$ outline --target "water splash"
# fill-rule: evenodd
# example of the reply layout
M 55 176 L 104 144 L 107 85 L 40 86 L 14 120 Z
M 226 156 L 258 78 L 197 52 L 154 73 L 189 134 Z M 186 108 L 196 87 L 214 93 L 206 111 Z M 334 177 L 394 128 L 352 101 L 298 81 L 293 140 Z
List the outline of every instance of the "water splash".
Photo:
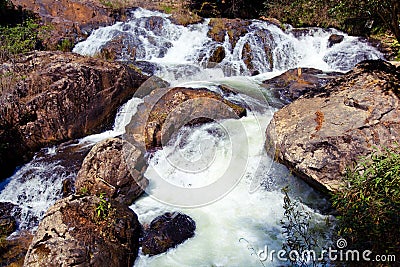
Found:
M 246 29 L 247 33 L 240 37 L 233 49 L 227 33 L 223 42 L 213 41 L 208 35 L 210 19 L 206 19 L 201 23 L 185 27 L 173 24 L 166 15 L 156 12 L 147 11 L 140 8 L 133 12 L 129 21 L 98 29 L 91 34 L 88 39 L 76 45 L 73 51 L 85 55 L 93 55 L 100 52 L 103 47 L 116 38 L 122 38 L 124 47 L 135 47 L 135 58 L 131 58 L 122 52 L 117 55 L 119 60 L 128 60 L 145 61 L 152 64 L 155 70 L 155 74 L 174 84 L 192 79 L 201 80 L 200 77 L 217 79 L 228 76 L 246 75 L 276 71 L 282 71 L 298 67 L 311 67 L 327 71 L 348 71 L 362 60 L 382 58 L 382 54 L 358 37 L 353 37 L 334 29 L 311 28 L 307 29 L 290 29 L 284 30 L 276 26 L 263 21 L 253 20 Z M 217 47 L 223 47 L 225 56 L 221 62 L 217 63 L 209 62 Z M 328 39 L 333 34 L 343 35 L 343 42 L 328 47 Z
M 113 129 L 99 134 L 89 136 L 63 145 L 41 149 L 30 162 L 24 165 L 12 176 L 6 180 L 0 193 L 0 202 L 10 202 L 16 205 L 22 211 L 15 214 L 19 225 L 19 230 L 35 228 L 46 211 L 54 202 L 62 197 L 63 193 L 63 185 L 64 181 L 69 180 L 73 183 L 79 170 L 84 157 L 95 143 L 110 137 L 114 137 L 124 133 L 126 124 L 129 123 L 131 117 L 137 110 L 137 106 L 142 103 L 142 99 L 133 98 L 119 109 L 115 120 Z

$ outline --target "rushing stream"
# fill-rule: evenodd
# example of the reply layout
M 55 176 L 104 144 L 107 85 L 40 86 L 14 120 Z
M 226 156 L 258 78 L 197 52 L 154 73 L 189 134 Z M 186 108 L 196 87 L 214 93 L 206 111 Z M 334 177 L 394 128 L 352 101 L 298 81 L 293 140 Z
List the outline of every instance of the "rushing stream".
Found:
M 323 198 L 302 181 L 291 175 L 288 169 L 269 158 L 264 151 L 265 137 L 264 132 L 275 110 L 268 106 L 268 101 L 280 101 L 269 98 L 268 90 L 260 85 L 262 81 L 295 67 L 311 67 L 328 71 L 346 71 L 362 60 L 381 58 L 380 53 L 358 38 L 349 36 L 336 30 L 310 29 L 300 31 L 290 30 L 285 31 L 268 23 L 254 20 L 248 27 L 248 33 L 241 37 L 233 49 L 228 37 L 220 44 L 207 37 L 209 19 L 202 23 L 185 27 L 172 24 L 165 14 L 138 9 L 131 14 L 131 20 L 96 30 L 84 41 L 76 45 L 74 52 L 86 55 L 95 55 L 111 40 L 121 38 L 125 48 L 136 47 L 135 58 L 124 48 L 118 56 L 118 60 L 136 60 L 156 75 L 167 81 L 173 86 L 179 85 L 194 88 L 205 87 L 218 92 L 218 85 L 224 84 L 236 89 L 239 93 L 230 100 L 246 103 L 249 108 L 247 116 L 237 120 L 227 120 L 194 127 L 183 127 L 176 138 L 152 155 L 146 175 L 150 182 L 149 187 L 153 193 L 161 190 L 154 181 L 160 178 L 175 186 L 188 189 L 206 187 L 228 172 L 240 176 L 236 183 L 221 194 L 220 198 L 187 205 L 180 195 L 171 194 L 171 199 L 163 199 L 145 194 L 131 206 L 143 224 L 147 224 L 157 216 L 167 211 L 180 211 L 192 217 L 196 222 L 196 235 L 178 247 L 160 255 L 151 257 L 140 254 L 134 266 L 263 266 L 249 247 L 249 243 L 257 251 L 265 247 L 280 250 L 283 239 L 280 222 L 284 213 L 282 188 L 289 184 L 292 196 L 301 200 L 317 221 L 323 221 L 325 216 L 319 213 L 327 205 Z M 123 134 L 126 126 L 142 100 L 135 97 L 121 108 L 115 120 L 114 129 L 97 135 L 90 136 L 62 146 L 44 149 L 30 162 L 20 168 L 15 174 L 0 185 L 0 201 L 7 201 L 18 205 L 21 210 L 19 218 L 20 229 L 30 229 L 35 227 L 47 208 L 62 196 L 63 181 L 68 178 L 73 180 L 78 170 L 69 168 L 61 154 L 66 148 L 78 154 L 102 139 Z M 224 47 L 226 56 L 221 62 L 208 68 L 211 55 L 217 46 Z M 341 43 L 328 47 L 328 38 L 332 33 L 345 35 Z M 249 69 L 243 58 L 243 48 L 249 44 L 253 68 Z M 267 60 L 266 45 L 270 48 L 273 65 Z M 263 262 L 267 266 L 282 265 L 282 262 Z M 262 32 L 271 38 L 259 38 Z

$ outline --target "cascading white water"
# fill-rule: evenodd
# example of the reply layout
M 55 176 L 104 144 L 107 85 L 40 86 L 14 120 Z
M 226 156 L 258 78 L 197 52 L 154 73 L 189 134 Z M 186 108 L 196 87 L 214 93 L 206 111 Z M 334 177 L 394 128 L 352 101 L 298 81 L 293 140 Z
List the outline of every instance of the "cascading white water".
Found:
M 234 188 L 230 188 L 222 198 L 209 204 L 194 208 L 182 208 L 161 202 L 150 196 L 144 195 L 131 206 L 143 224 L 147 224 L 157 216 L 167 211 L 180 211 L 189 215 L 196 221 L 197 227 L 195 236 L 176 248 L 157 256 L 150 257 L 140 254 L 134 266 L 262 266 L 256 256 L 248 248 L 248 243 L 256 250 L 263 249 L 266 244 L 272 249 L 280 249 L 283 239 L 279 222 L 283 215 L 283 195 L 280 189 L 289 184 L 293 195 L 309 206 L 304 207 L 312 213 L 317 221 L 325 219 L 314 207 L 324 207 L 325 201 L 306 184 L 290 174 L 286 168 L 271 161 L 264 151 L 265 138 L 264 131 L 274 111 L 252 97 L 256 91 L 268 97 L 266 89 L 259 86 L 261 79 L 271 77 L 285 70 L 299 66 L 330 70 L 347 71 L 362 59 L 372 59 L 381 57 L 380 53 L 357 38 L 332 30 L 312 29 L 299 34 L 292 30 L 285 31 L 268 23 L 254 20 L 249 27 L 249 32 L 239 39 L 233 50 L 227 37 L 223 43 L 214 42 L 207 36 L 209 20 L 186 27 L 174 25 L 165 14 L 139 9 L 132 13 L 131 20 L 95 30 L 86 41 L 79 43 L 73 51 L 85 55 L 95 55 L 111 40 L 122 38 L 125 47 L 136 47 L 135 60 L 154 65 L 155 73 L 172 84 L 196 88 L 205 87 L 218 92 L 218 85 L 224 84 L 236 89 L 240 94 L 228 98 L 234 101 L 244 101 L 252 107 L 248 116 L 237 120 L 228 120 L 180 130 L 177 138 L 152 156 L 146 176 L 150 181 L 149 188 L 155 191 L 160 190 L 153 181 L 159 177 L 181 188 L 196 188 L 212 183 L 230 164 L 234 167 L 241 154 L 233 155 L 230 146 L 236 146 L 237 151 L 247 152 L 245 168 L 232 171 L 241 173 L 242 178 Z M 22 229 L 35 226 L 45 211 L 56 199 L 60 198 L 62 182 L 67 177 L 74 178 L 76 173 L 64 168 L 57 157 L 49 160 L 50 156 L 59 153 L 56 147 L 25 165 L 8 180 L 0 195 L 0 201 L 8 201 L 18 205 L 24 210 L 19 222 Z M 124 128 L 142 100 L 133 97 L 118 113 L 113 131 L 109 131 L 81 139 L 77 145 L 91 145 L 105 138 L 124 134 Z M 247 43 L 251 48 L 253 69 L 262 73 L 255 77 L 242 77 L 251 73 L 243 59 L 243 49 Z M 223 46 L 227 55 L 222 61 L 211 68 L 205 68 L 216 46 Z M 328 38 L 332 33 L 344 34 L 344 40 L 328 49 Z M 186 169 L 188 162 L 197 162 L 199 169 L 189 173 L 175 167 Z M 118 60 L 132 60 L 123 48 Z M 283 262 L 264 262 L 266 266 L 282 265 Z M 233 131 L 242 126 L 244 131 Z M 231 129 L 228 135 L 222 129 Z M 240 242 L 242 237 L 249 242 Z M 37 161 L 42 157 L 48 160 Z
M 125 126 L 129 122 L 132 115 L 136 113 L 137 107 L 143 99 L 133 98 L 121 107 L 116 117 L 113 130 L 107 131 L 100 134 L 93 135 L 83 138 L 77 142 L 66 146 L 53 147 L 44 149 L 36 155 L 32 161 L 24 165 L 12 176 L 2 183 L 4 187 L 0 193 L 0 202 L 10 202 L 16 205 L 21 211 L 16 213 L 16 218 L 19 224 L 19 230 L 35 228 L 46 211 L 54 202 L 62 197 L 63 181 L 67 179 L 74 181 L 79 167 L 78 163 L 83 157 L 76 157 L 74 154 L 86 153 L 88 149 L 96 143 L 109 137 L 114 137 L 123 134 Z
M 375 49 L 357 38 L 333 29 L 326 30 L 317 28 L 300 30 L 294 29 L 283 30 L 277 26 L 253 19 L 247 29 L 248 32 L 241 37 L 233 49 L 227 33 L 224 42 L 220 43 L 212 40 L 208 35 L 210 20 L 206 19 L 203 23 L 191 25 L 187 27 L 173 24 L 166 15 L 158 12 L 150 12 L 140 8 L 132 12 L 130 20 L 96 30 L 91 34 L 87 40 L 76 45 L 73 51 L 85 55 L 94 55 L 100 52 L 105 45 L 117 37 L 122 38 L 124 46 L 136 48 L 135 60 L 156 64 L 156 75 L 174 84 L 189 80 L 206 80 L 227 76 L 248 75 L 255 71 L 262 73 L 273 71 L 282 71 L 297 67 L 312 67 L 327 71 L 346 71 L 362 60 L 382 58 L 381 54 Z M 204 68 L 208 63 L 213 52 L 217 46 L 222 46 L 226 52 L 223 61 L 210 68 Z M 339 34 L 345 36 L 341 43 L 328 47 L 328 39 L 333 34 Z M 250 70 L 244 60 L 244 50 L 245 44 L 251 48 L 247 51 L 252 59 L 252 69 Z M 128 60 L 125 53 L 119 53 L 119 60 Z

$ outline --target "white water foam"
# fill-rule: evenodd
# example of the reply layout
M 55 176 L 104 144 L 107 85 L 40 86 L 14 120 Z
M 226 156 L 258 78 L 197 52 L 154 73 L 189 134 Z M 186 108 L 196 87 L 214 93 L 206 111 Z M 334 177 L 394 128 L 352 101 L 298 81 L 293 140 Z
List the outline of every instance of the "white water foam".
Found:
M 195 236 L 177 247 L 159 255 L 150 257 L 140 253 L 134 266 L 262 266 L 253 251 L 249 250 L 249 244 L 257 251 L 267 246 L 271 249 L 281 250 L 283 237 L 279 222 L 283 217 L 283 195 L 279 189 L 288 184 L 304 200 L 315 197 L 315 193 L 307 186 L 293 177 L 286 168 L 274 166 L 272 173 L 262 167 L 269 165 L 265 161 L 272 160 L 265 155 L 263 147 L 265 139 L 260 131 L 259 120 L 252 115 L 238 120 L 229 120 L 221 122 L 236 125 L 244 123 L 248 131 L 247 142 L 240 142 L 241 150 L 248 150 L 250 159 L 248 168 L 242 179 L 236 187 L 221 199 L 205 206 L 188 209 L 173 207 L 158 201 L 151 196 L 145 196 L 136 201 L 131 207 L 138 215 L 142 224 L 147 225 L 157 216 L 165 212 L 176 211 L 185 213 L 194 219 L 197 227 Z M 150 162 L 150 167 L 146 173 L 146 177 L 150 180 L 150 187 L 156 176 L 161 176 L 172 183 L 188 188 L 206 184 L 211 182 L 221 174 L 213 168 L 223 172 L 225 167 L 231 164 L 232 159 L 228 153 L 224 153 L 226 140 L 216 131 L 206 131 L 213 127 L 212 123 L 192 129 L 183 147 L 177 147 L 178 141 L 157 152 Z M 175 150 L 181 150 L 198 155 L 194 148 L 203 140 L 209 138 L 210 132 L 217 137 L 218 142 L 215 146 L 217 156 L 213 159 L 211 167 L 198 175 L 183 172 L 171 167 L 166 155 Z M 250 193 L 251 184 L 255 178 L 262 186 L 254 192 Z M 261 124 L 265 128 L 272 116 L 263 114 Z M 324 221 L 325 217 L 306 207 L 307 210 L 315 215 L 318 221 Z M 265 266 L 281 266 L 283 262 L 264 262 Z M 171 197 L 178 197 L 175 192 L 170 192 Z
M 18 206 L 21 210 L 20 215 L 16 216 L 18 221 L 20 230 L 35 228 L 46 211 L 56 200 L 60 199 L 62 195 L 63 181 L 67 179 L 75 180 L 76 172 L 70 169 L 70 165 L 64 163 L 66 159 L 58 156 L 57 146 L 44 149 L 47 153 L 38 153 L 32 161 L 24 165 L 12 176 L 4 182 L 4 188 L 0 193 L 0 202 L 10 202 Z M 86 146 L 93 146 L 95 143 L 110 137 L 114 137 L 124 133 L 126 124 L 128 124 L 132 115 L 137 112 L 137 106 L 144 101 L 138 98 L 133 98 L 122 106 L 119 110 L 116 117 L 113 130 L 107 131 L 100 134 L 91 135 L 81 139 L 76 143 L 69 145 L 75 147 L 79 150 Z
M 333 30 L 309 30 L 296 37 L 294 31 L 287 31 L 260 21 L 253 21 L 249 32 L 239 39 L 234 50 L 226 37 L 223 43 L 216 43 L 207 36 L 209 21 L 186 28 L 172 24 L 167 15 L 137 8 L 130 21 L 95 30 L 88 39 L 75 47 L 74 52 L 86 55 L 95 55 L 106 43 L 119 36 L 123 36 L 124 44 L 137 47 L 136 60 L 143 60 L 157 65 L 156 74 L 175 85 L 183 83 L 196 88 L 204 86 L 218 92 L 218 85 L 224 83 L 236 88 L 248 103 L 258 103 L 257 99 L 251 99 L 251 90 L 260 90 L 257 84 L 266 77 L 271 77 L 291 68 L 302 66 L 318 68 L 324 70 L 348 70 L 361 60 L 382 57 L 377 51 L 358 39 Z M 197 223 L 196 235 L 178 247 L 158 256 L 150 257 L 140 254 L 134 266 L 260 266 L 260 262 L 240 239 L 245 238 L 257 251 L 267 245 L 273 249 L 280 249 L 283 239 L 279 222 L 283 215 L 283 195 L 279 189 L 289 184 L 294 194 L 306 204 L 324 204 L 323 200 L 308 186 L 290 174 L 286 167 L 274 163 L 271 169 L 267 168 L 271 159 L 266 156 L 263 148 L 265 143 L 264 130 L 272 115 L 264 110 L 258 117 L 250 115 L 239 120 L 228 120 L 220 123 L 229 125 L 244 124 L 247 131 L 231 132 L 235 140 L 240 140 L 245 132 L 246 142 L 235 142 L 240 151 L 246 151 L 248 159 L 246 167 L 239 183 L 220 200 L 204 206 L 188 209 L 171 206 L 144 195 L 131 207 L 139 216 L 141 222 L 146 225 L 157 216 L 167 211 L 181 211 L 192 217 Z M 210 124 L 187 130 L 183 129 L 178 139 L 154 154 L 150 162 L 151 166 L 146 173 L 151 188 L 157 191 L 157 186 L 153 184 L 155 174 L 160 175 L 170 182 L 183 188 L 200 187 L 212 183 L 226 167 L 230 163 L 241 156 L 229 154 L 229 141 L 213 129 L 214 125 Z M 62 167 L 56 162 L 38 163 L 34 160 L 24 166 L 8 180 L 5 188 L 0 194 L 0 201 L 9 201 L 19 205 L 31 218 L 21 218 L 21 226 L 26 227 L 35 225 L 49 206 L 59 197 L 62 180 L 75 174 L 62 169 L 63 176 L 53 171 Z M 171 167 L 167 155 L 180 152 L 186 160 L 195 161 L 202 160 L 200 139 L 212 142 L 214 154 L 204 160 L 213 164 L 197 175 L 184 173 Z M 133 99 L 119 113 L 113 130 L 81 139 L 78 145 L 91 145 L 105 138 L 122 134 L 127 123 L 141 100 Z M 246 43 L 251 45 L 254 69 L 262 73 L 255 77 L 240 77 L 251 73 L 241 57 Z M 213 51 L 218 46 L 223 46 L 226 53 L 225 59 L 213 67 L 205 68 Z M 344 41 L 328 48 L 327 41 L 331 33 L 344 34 Z M 261 49 L 264 41 L 272 51 L 273 66 L 271 70 L 265 49 Z M 324 216 L 306 206 L 320 221 Z M 57 155 L 57 148 L 50 148 L 49 155 Z M 272 37 L 262 41 L 260 33 L 267 34 Z M 160 23 L 161 27 L 153 27 L 150 21 Z M 279 262 L 271 262 L 268 266 L 283 265 Z M 125 55 L 121 55 L 120 60 L 124 60 Z
M 88 39 L 76 45 L 73 51 L 85 55 L 93 55 L 99 52 L 106 43 L 117 37 L 121 37 L 125 45 L 136 48 L 136 60 L 149 62 L 157 65 L 158 69 L 155 74 L 174 84 L 192 80 L 217 79 L 226 76 L 249 75 L 254 72 L 261 73 L 276 71 L 282 71 L 298 67 L 311 67 L 327 71 L 348 71 L 357 63 L 366 59 L 375 59 L 382 58 L 382 54 L 359 38 L 353 37 L 334 29 L 321 29 L 317 28 L 303 29 L 289 29 L 285 31 L 278 27 L 263 21 L 253 20 L 244 35 L 240 37 L 233 49 L 227 33 L 223 42 L 215 42 L 208 36 L 209 26 L 209 18 L 199 24 L 190 25 L 186 27 L 173 24 L 166 15 L 162 15 L 158 12 L 151 12 L 139 8 L 132 15 L 131 20 L 95 30 Z M 215 49 L 220 46 L 225 50 L 225 58 L 219 63 L 210 64 L 209 60 Z M 341 34 L 344 38 L 341 43 L 328 46 L 328 39 L 333 34 Z M 245 62 L 245 56 L 251 58 L 252 70 Z M 127 60 L 122 53 L 118 59 Z M 243 50 L 248 46 L 251 50 Z

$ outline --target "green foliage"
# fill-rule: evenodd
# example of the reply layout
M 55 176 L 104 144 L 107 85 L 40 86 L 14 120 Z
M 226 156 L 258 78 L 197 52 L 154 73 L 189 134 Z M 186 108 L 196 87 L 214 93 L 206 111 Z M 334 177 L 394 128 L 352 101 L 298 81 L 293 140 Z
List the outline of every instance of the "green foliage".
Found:
M 62 39 L 57 45 L 57 50 L 63 51 L 64 52 L 68 52 L 72 51 L 72 50 L 74 46 L 74 42 L 69 39 Z
M 330 9 L 330 13 L 345 27 L 349 19 L 360 19 L 360 22 L 366 24 L 368 27 L 363 28 L 372 28 L 373 26 L 377 28 L 387 29 L 391 31 L 400 42 L 400 5 L 398 0 L 366 0 L 362 1 L 342 0 L 336 0 L 334 6 Z
M 97 218 L 105 220 L 108 216 L 111 208 L 111 204 L 108 199 L 108 198 L 105 197 L 105 193 L 101 193 L 99 197 L 100 200 L 97 207 L 96 208 L 96 212 Z
M 393 48 L 396 52 L 397 49 L 397 56 L 395 57 L 395 61 L 400 61 L 400 42 L 396 40 L 391 44 L 392 50 Z
M 129 5 L 129 1 L 125 0 L 100 0 L 100 3 L 104 5 L 104 6 L 115 10 L 120 9 L 126 7 Z
M 79 190 L 79 194 L 82 195 L 88 195 L 88 191 L 87 187 L 83 187 Z
M 311 213 L 307 211 L 296 201 L 291 200 L 288 193 L 289 191 L 287 187 L 282 189 L 284 196 L 284 203 L 283 207 L 285 210 L 283 219 L 281 223 L 283 229 L 283 233 L 286 238 L 282 248 L 286 251 L 286 257 L 292 251 L 298 252 L 300 257 L 297 259 L 290 259 L 292 266 L 318 266 L 325 263 L 323 260 L 318 262 L 319 255 L 317 253 L 321 251 L 323 245 L 318 242 L 326 239 L 324 231 L 326 226 L 323 226 L 318 223 L 312 223 L 316 219 L 312 217 Z M 317 255 L 310 255 L 306 252 L 311 250 L 315 251 Z M 329 220 L 325 223 L 329 224 Z M 303 253 L 305 257 L 302 257 Z
M 362 1 L 344 0 L 317 0 L 313 1 L 303 0 L 296 0 L 292 1 L 286 0 L 281 1 L 275 0 L 264 1 L 264 8 L 263 15 L 276 18 L 282 22 L 291 24 L 296 27 L 308 26 L 335 27 L 343 30 L 351 34 L 360 35 L 368 34 L 376 29 L 383 30 L 390 30 L 400 42 L 400 2 L 397 0 L 366 0 Z
M 277 1 L 268 1 L 264 2 L 264 15 L 266 16 L 273 17 L 278 19 L 284 23 L 288 23 L 296 27 L 311 26 L 318 26 L 323 27 L 338 26 L 335 21 L 335 20 L 328 11 L 330 7 L 331 1 L 323 0 L 317 0 L 313 1 L 303 0 L 288 1 L 288 0 L 281 1 Z
M 48 26 L 41 25 L 32 19 L 28 19 L 22 23 L 15 26 L 4 26 L 0 27 L 1 38 L 0 41 L 1 44 L 0 53 L 1 60 L 6 60 L 17 54 L 22 53 L 28 52 L 33 50 L 42 48 L 42 41 L 48 32 L 49 28 Z
M 400 241 L 398 237 L 400 236 L 400 152 L 398 147 L 394 149 L 385 149 L 382 153 L 374 152 L 370 157 L 364 158 L 354 167 L 348 169 L 346 174 L 345 179 L 347 185 L 333 195 L 333 204 L 339 213 L 339 217 L 340 227 L 339 234 L 351 242 L 354 249 L 368 249 L 376 253 L 400 253 Z
M 164 13 L 169 14 L 171 14 L 174 9 L 172 6 L 168 5 L 162 5 L 161 8 L 162 8 Z

